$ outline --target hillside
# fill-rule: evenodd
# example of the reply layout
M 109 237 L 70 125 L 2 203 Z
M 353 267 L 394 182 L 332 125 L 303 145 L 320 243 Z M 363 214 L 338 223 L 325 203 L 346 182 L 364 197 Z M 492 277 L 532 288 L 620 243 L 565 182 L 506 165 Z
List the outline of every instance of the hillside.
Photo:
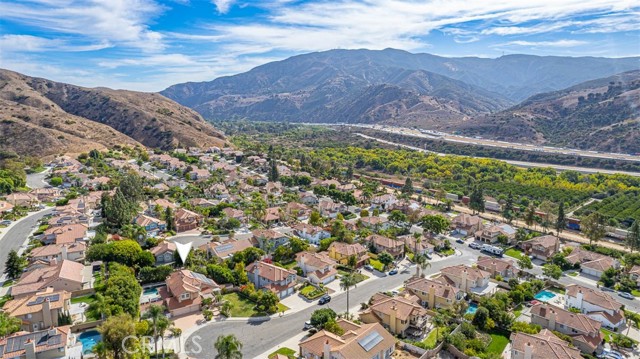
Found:
M 460 128 L 461 132 L 470 135 L 481 135 L 493 138 L 515 140 L 526 142 L 549 143 L 562 146 L 585 149 L 594 149 L 611 152 L 640 153 L 640 69 L 586 82 L 561 90 L 533 96 L 514 107 L 496 114 L 476 118 L 466 123 Z
M 220 146 L 224 144 L 224 136 L 200 117 L 197 113 L 174 102 L 159 94 L 114 90 L 103 88 L 90 89 L 27 76 L 6 70 L 0 70 L 0 133 L 2 137 L 2 149 L 28 154 L 44 156 L 64 152 L 77 152 L 82 149 L 112 147 L 116 145 L 133 145 L 140 144 L 150 147 L 166 149 L 178 147 L 199 146 Z
M 586 81 L 638 68 L 638 58 L 624 58 L 616 59 L 585 57 L 581 58 L 521 55 L 509 55 L 494 59 L 468 57 L 462 58 L 449 58 L 426 54 L 414 54 L 399 50 L 388 49 L 380 51 L 362 50 L 335 50 L 301 55 L 263 65 L 241 74 L 219 78 L 208 82 L 178 84 L 165 89 L 162 94 L 201 113 L 205 118 L 220 120 L 239 118 L 254 120 L 312 122 L 381 122 L 411 126 L 415 125 L 433 128 L 454 129 L 472 117 L 502 110 L 534 94 L 562 89 Z

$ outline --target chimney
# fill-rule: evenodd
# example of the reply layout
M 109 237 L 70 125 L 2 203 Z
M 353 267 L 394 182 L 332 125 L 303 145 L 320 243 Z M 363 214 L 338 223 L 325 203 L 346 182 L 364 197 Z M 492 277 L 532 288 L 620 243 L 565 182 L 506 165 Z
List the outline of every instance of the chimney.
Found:
M 582 310 L 583 304 L 583 294 L 581 289 L 579 289 L 577 295 L 577 300 L 578 308 Z
M 461 290 L 464 290 L 462 291 L 467 292 L 467 284 L 468 272 L 466 268 L 464 269 L 463 269 L 461 277 L 462 277 Z
M 33 340 L 29 339 L 25 342 L 24 348 L 25 350 L 26 359 L 36 359 L 36 354 L 35 343 Z
M 68 250 L 67 245 L 62 245 L 61 252 L 61 259 L 63 260 L 67 260 L 68 258 Z
M 390 330 L 392 334 L 396 334 L 398 333 L 397 326 L 397 310 L 396 301 L 394 300 L 393 299 L 390 314 L 390 321 L 389 319 Z
M 428 294 L 428 304 L 430 308 L 435 308 L 436 304 L 435 297 L 435 285 L 433 284 L 429 287 Z
M 532 359 L 533 355 L 533 348 L 531 343 L 529 342 L 528 341 L 525 345 L 524 350 L 524 358 L 522 359 Z
M 45 327 L 51 327 L 54 325 L 54 321 L 58 319 L 57 318 L 56 316 L 55 320 L 54 320 L 52 310 L 51 311 L 50 299 L 48 296 L 43 303 L 42 308 L 42 314 L 43 320 Z
M 331 347 L 329 343 L 329 340 L 327 339 L 324 344 L 323 347 L 323 359 L 331 359 Z
M 547 308 L 549 312 L 549 329 L 552 330 L 556 330 L 556 314 L 555 310 L 551 309 L 552 308 Z

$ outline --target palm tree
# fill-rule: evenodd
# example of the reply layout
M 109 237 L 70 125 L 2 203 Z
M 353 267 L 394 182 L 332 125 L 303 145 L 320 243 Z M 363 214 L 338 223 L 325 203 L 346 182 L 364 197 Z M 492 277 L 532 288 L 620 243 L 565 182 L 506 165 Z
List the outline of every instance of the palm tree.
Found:
M 415 254 L 414 257 L 414 261 L 416 264 L 416 277 L 420 277 L 421 273 L 421 269 L 423 272 L 426 268 L 431 267 L 431 265 L 426 256 L 427 255 L 421 254 Z
M 439 313 L 432 317 L 432 323 L 436 328 L 436 342 L 438 341 L 439 337 L 439 328 L 445 325 L 445 319 L 442 314 Z
M 172 324 L 172 323 L 168 318 L 163 316 L 160 319 L 157 323 L 157 334 L 160 339 L 161 337 L 162 343 L 162 349 L 163 355 L 162 353 L 163 358 L 165 357 L 164 342 L 164 336 L 166 332 Z M 154 342 L 157 342 L 157 338 L 154 338 Z M 157 357 L 157 350 L 156 352 L 156 359 Z
M 349 293 L 350 287 L 356 286 L 357 282 L 355 275 L 351 272 L 341 277 L 340 282 L 340 287 L 341 289 L 346 291 L 347 293 L 347 308 L 346 312 L 348 318 L 349 310 Z
M 157 347 L 157 343 L 159 323 L 162 318 L 167 319 L 164 315 L 164 307 L 155 304 L 151 305 L 145 314 L 145 318 L 151 320 L 153 330 L 154 344 L 156 358 L 158 353 Z
M 243 346 L 241 342 L 232 334 L 228 335 L 222 335 L 218 337 L 214 345 L 214 347 L 218 353 L 215 357 L 215 359 L 242 359 L 242 355 L 241 351 Z
M 107 313 L 109 306 L 105 298 L 102 294 L 96 292 L 95 296 L 95 300 L 91 303 L 88 310 L 94 313 L 100 313 L 101 319 L 104 320 L 105 318 L 109 313 Z

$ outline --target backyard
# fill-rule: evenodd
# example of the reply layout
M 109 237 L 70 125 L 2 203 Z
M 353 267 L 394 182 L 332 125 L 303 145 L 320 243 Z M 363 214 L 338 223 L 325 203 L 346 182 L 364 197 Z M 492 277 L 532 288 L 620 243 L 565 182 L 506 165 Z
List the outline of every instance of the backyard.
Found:
M 486 350 L 487 352 L 496 354 L 501 355 L 504 350 L 509 342 L 509 337 L 508 333 L 504 333 L 496 330 L 490 333 L 491 341 Z

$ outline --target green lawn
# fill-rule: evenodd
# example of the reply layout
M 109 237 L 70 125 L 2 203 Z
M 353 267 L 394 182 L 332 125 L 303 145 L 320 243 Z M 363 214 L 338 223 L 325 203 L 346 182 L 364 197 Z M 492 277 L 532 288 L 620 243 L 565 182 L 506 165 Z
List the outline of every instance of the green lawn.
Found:
M 448 327 L 440 327 L 439 330 L 433 329 L 429 334 L 423 341 L 422 343 L 424 344 L 426 348 L 434 348 L 437 344 L 440 341 L 447 335 L 449 330 Z M 437 341 L 436 339 L 436 334 L 438 339 Z
M 566 275 L 574 277 L 578 276 L 578 272 L 571 272 Z
M 368 276 L 361 273 L 356 273 L 358 272 L 354 273 L 354 276 L 356 280 L 356 283 L 359 283 L 369 278 Z M 338 270 L 338 274 L 341 276 L 344 276 L 350 274 L 347 272 L 342 270 Z
M 604 336 L 604 340 L 605 342 L 609 342 L 611 341 L 611 337 L 613 334 L 614 333 L 604 328 L 601 328 L 600 330 Z
M 269 354 L 268 358 L 270 358 L 270 359 L 276 356 L 276 354 L 280 354 L 285 355 L 289 358 L 291 359 L 295 359 L 297 354 L 298 353 L 294 350 L 286 347 L 283 347 L 270 354 Z
M 518 259 L 518 260 L 522 258 L 523 254 L 522 252 L 514 248 L 510 248 L 506 250 L 504 254 L 513 258 Z
M 640 297 L 640 290 L 637 290 L 635 289 L 631 291 L 631 294 L 635 296 L 636 297 Z
M 13 280 L 8 280 L 4 282 L 2 286 L 3 288 L 11 286 L 14 282 Z
M 450 256 L 455 254 L 455 249 L 451 248 L 450 248 L 446 250 L 442 250 L 438 252 L 440 255 L 445 256 Z
M 88 295 L 84 296 L 72 298 L 71 299 L 71 303 L 74 304 L 81 303 L 83 302 L 88 304 L 92 304 L 95 300 L 95 295 Z
M 369 264 L 379 271 L 382 272 L 384 271 L 384 266 L 380 261 L 371 258 L 370 260 L 369 258 Z
M 326 291 L 324 290 L 319 289 L 312 285 L 307 285 L 306 287 L 302 288 L 299 292 L 301 295 L 310 300 L 315 299 L 323 295 Z
M 230 313 L 231 317 L 247 317 L 266 316 L 266 313 L 259 312 L 254 309 L 255 303 L 246 298 L 242 297 L 237 293 L 229 293 L 223 295 L 223 300 L 227 301 L 231 304 L 231 308 Z M 278 307 L 278 312 L 287 311 L 289 308 L 279 302 Z
M 288 263 L 280 263 L 276 262 L 275 264 L 283 268 L 287 269 L 291 269 L 295 267 L 297 263 L 295 260 Z
M 494 353 L 500 355 L 504 350 L 509 342 L 509 338 L 503 334 L 496 332 L 490 333 L 492 339 L 486 350 L 487 352 Z
M 549 287 L 548 290 L 555 293 L 564 295 L 566 292 L 566 290 L 564 289 L 553 287 Z

